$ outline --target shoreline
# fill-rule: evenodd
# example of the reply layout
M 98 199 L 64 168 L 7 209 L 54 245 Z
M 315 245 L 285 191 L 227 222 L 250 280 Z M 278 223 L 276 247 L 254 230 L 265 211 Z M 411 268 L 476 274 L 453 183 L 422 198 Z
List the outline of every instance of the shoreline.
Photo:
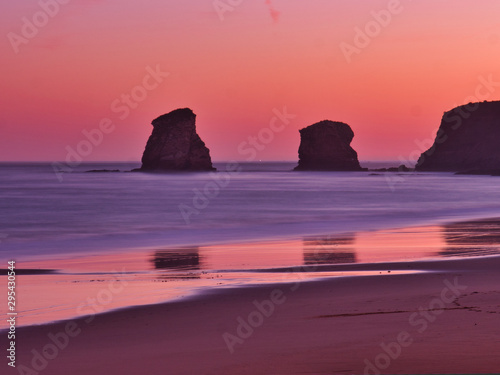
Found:
M 406 227 L 402 229 L 362 232 L 353 235 L 305 237 L 300 240 L 261 242 L 212 246 L 179 248 L 175 247 L 156 250 L 85 255 L 31 262 L 18 262 L 21 291 L 24 297 L 19 306 L 19 325 L 46 324 L 85 315 L 85 311 L 101 312 L 141 305 L 152 305 L 197 295 L 211 289 L 253 286 L 261 284 L 275 284 L 306 279 L 354 277 L 365 275 L 381 275 L 385 273 L 414 273 L 436 270 L 435 266 L 452 259 L 457 265 L 465 259 L 483 258 L 499 254 L 496 230 L 500 231 L 500 219 L 484 219 L 479 221 L 461 222 L 443 226 Z M 38 301 L 38 296 L 46 290 L 53 291 L 42 300 Z M 0 328 L 4 328 L 5 323 L 0 323 Z
M 220 289 L 180 300 L 154 305 L 133 307 L 51 324 L 18 328 L 18 364 L 30 365 L 33 349 L 43 353 L 44 346 L 51 343 L 49 333 L 62 338 L 61 332 L 79 333 L 73 337 L 68 336 L 68 345 L 53 359 L 45 359 L 51 374 L 105 374 L 111 363 L 117 370 L 142 371 L 151 374 L 265 374 L 278 373 L 297 374 L 309 371 L 316 374 L 346 373 L 363 373 L 368 363 L 384 365 L 385 353 L 381 345 L 397 342 L 402 331 L 411 335 L 400 343 L 400 353 L 381 373 L 413 373 L 496 372 L 500 363 L 496 355 L 500 346 L 496 329 L 499 310 L 497 305 L 500 256 L 493 257 L 421 262 L 430 272 L 411 274 L 321 279 L 306 282 Z M 437 302 L 450 282 L 461 292 L 452 299 L 450 294 L 442 306 Z M 75 361 L 84 351 L 91 361 Z M 432 314 L 424 331 L 424 313 Z M 412 324 L 408 319 L 418 313 Z M 120 347 L 112 345 L 119 339 Z
M 131 309 L 151 307 L 183 302 L 225 293 L 229 291 L 236 293 L 240 290 L 266 288 L 281 288 L 291 284 L 295 285 L 305 283 L 321 283 L 339 279 L 363 278 L 370 277 L 392 277 L 406 275 L 414 275 L 465 270 L 469 271 L 480 270 L 491 260 L 500 262 L 500 255 L 489 255 L 485 256 L 473 256 L 465 258 L 456 257 L 444 259 L 429 259 L 425 260 L 369 263 L 318 265 L 307 265 L 277 268 L 248 270 L 241 271 L 260 274 L 272 274 L 279 273 L 284 275 L 282 279 L 262 283 L 254 282 L 238 285 L 227 285 L 220 288 L 216 288 L 209 286 L 193 287 L 187 294 L 152 303 L 122 306 L 95 312 L 90 315 L 96 316 L 114 313 Z M 75 315 L 62 319 L 52 320 L 23 325 L 16 325 L 20 328 L 26 328 L 40 326 L 53 325 L 69 321 L 86 319 L 86 315 Z M 52 274 L 54 270 L 22 270 L 16 270 L 17 275 L 32 275 L 48 273 Z M 0 333 L 6 329 L 1 328 Z
M 272 281 L 265 283 L 251 283 L 239 285 L 228 285 L 221 288 L 206 286 L 195 288 L 186 295 L 176 297 L 166 300 L 148 304 L 123 306 L 94 313 L 90 316 L 97 316 L 118 313 L 122 311 L 132 310 L 192 301 L 227 294 L 237 294 L 241 291 L 249 289 L 285 288 L 290 286 L 306 283 L 317 283 L 321 284 L 340 279 L 390 277 L 410 275 L 422 275 L 443 272 L 456 272 L 465 271 L 470 272 L 484 269 L 485 265 L 491 260 L 500 264 L 500 255 L 491 255 L 462 258 L 457 257 L 445 259 L 432 259 L 402 262 L 363 263 L 331 265 L 306 265 L 290 267 L 252 270 L 248 272 L 275 274 L 273 273 L 284 273 L 287 278 L 280 281 Z M 16 325 L 20 328 L 25 328 L 56 325 L 71 321 L 88 319 L 86 315 L 76 315 L 68 318 L 25 325 Z M 41 274 L 52 273 L 53 270 L 20 270 L 16 269 L 17 275 L 35 275 L 37 271 Z M 6 328 L 1 328 L 0 333 L 6 332 Z M 329 275 L 319 275 L 322 273 L 332 273 Z
M 197 240 L 193 240 L 192 233 L 186 230 L 173 239 L 156 233 L 142 237 L 134 235 L 108 236 L 92 238 L 84 238 L 79 241 L 75 252 L 49 250 L 43 255 L 39 254 L 40 246 L 53 246 L 52 242 L 42 243 L 5 243 L 5 253 L 14 254 L 19 253 L 15 260 L 22 261 L 40 261 L 80 256 L 107 254 L 129 253 L 162 247 L 166 243 L 178 247 L 205 246 L 221 246 L 233 244 L 251 244 L 263 242 L 280 242 L 314 236 L 342 236 L 381 231 L 387 231 L 438 226 L 445 226 L 462 222 L 467 222 L 489 220 L 498 220 L 500 213 L 497 209 L 483 209 L 469 213 L 457 210 L 444 213 L 436 218 L 424 217 L 417 217 L 403 221 L 399 218 L 390 219 L 386 218 L 383 224 L 376 221 L 357 226 L 356 221 L 342 223 L 325 221 L 309 223 L 296 222 L 290 223 L 283 223 L 275 228 L 272 234 L 264 232 L 260 226 L 251 226 L 247 228 L 230 228 L 227 232 L 223 232 L 214 238 L 212 229 L 199 229 L 196 236 Z M 75 248 L 75 241 L 71 238 L 58 240 L 57 248 Z M 0 259 L 2 261 L 10 260 L 11 256 Z M 331 227 L 337 227 L 333 231 Z M 98 242 L 94 242 L 96 238 Z
M 496 220 L 500 221 L 500 212 L 495 211 L 495 213 L 487 212 L 480 212 L 468 215 L 462 214 L 451 218 L 447 217 L 433 218 L 424 218 L 406 223 L 402 223 L 398 225 L 387 223 L 382 226 L 370 226 L 361 228 L 354 230 L 339 230 L 335 231 L 322 229 L 318 229 L 299 234 L 283 233 L 276 235 L 269 235 L 256 237 L 234 238 L 230 238 L 215 240 L 200 240 L 189 242 L 171 242 L 170 246 L 184 248 L 200 246 L 249 245 L 270 242 L 278 242 L 297 241 L 309 237 L 319 237 L 338 236 L 340 237 L 362 233 L 369 233 L 387 231 L 393 231 L 416 228 L 429 228 L 463 223 L 466 222 L 480 222 L 488 220 Z M 103 249 L 81 250 L 74 252 L 60 252 L 36 255 L 30 254 L 25 254 L 15 259 L 19 261 L 36 262 L 54 259 L 81 257 L 97 255 L 109 255 L 121 253 L 126 254 L 150 250 L 160 247 L 169 240 L 164 238 L 157 243 L 144 246 L 116 247 Z M 314 225 L 325 226 L 332 225 L 332 223 L 321 222 Z M 0 258 L 0 261 L 6 262 L 13 257 L 7 258 Z

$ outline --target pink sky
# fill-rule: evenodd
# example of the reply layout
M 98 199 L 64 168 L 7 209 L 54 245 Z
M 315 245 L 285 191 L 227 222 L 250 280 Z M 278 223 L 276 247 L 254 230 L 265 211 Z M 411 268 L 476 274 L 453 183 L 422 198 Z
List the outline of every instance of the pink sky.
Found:
M 42 9 L 37 1 L 4 2 L 0 5 L 1 61 L 0 160 L 64 160 L 68 146 L 75 147 L 84 139 L 82 131 L 97 128 L 103 118 L 110 118 L 116 126 L 84 160 L 140 160 L 154 118 L 179 107 L 190 107 L 197 115 L 198 132 L 209 148 L 214 160 L 245 159 L 237 150 L 240 144 L 269 125 L 274 109 L 286 109 L 296 116 L 256 157 L 262 160 L 297 160 L 299 129 L 324 119 L 347 122 L 355 132 L 353 144 L 361 160 L 408 158 L 418 148 L 417 144 L 433 139 L 443 112 L 468 101 L 479 92 L 482 99 L 500 100 L 500 84 L 484 87 L 484 78 L 500 83 L 500 3 L 496 0 L 467 1 L 461 0 L 401 0 L 390 20 L 370 37 L 368 45 L 346 59 L 340 45 L 346 43 L 354 46 L 355 28 L 375 27 L 373 13 L 388 9 L 396 1 L 360 0 L 244 0 L 221 15 L 217 14 L 212 0 L 149 0 L 141 1 L 107 0 L 65 0 L 38 30 L 37 34 L 14 48 L 11 41 L 13 33 L 22 36 L 23 16 L 30 20 Z M 126 115 L 112 111 L 111 104 L 142 83 L 150 67 L 170 74 Z M 38 13 L 39 23 L 45 19 Z

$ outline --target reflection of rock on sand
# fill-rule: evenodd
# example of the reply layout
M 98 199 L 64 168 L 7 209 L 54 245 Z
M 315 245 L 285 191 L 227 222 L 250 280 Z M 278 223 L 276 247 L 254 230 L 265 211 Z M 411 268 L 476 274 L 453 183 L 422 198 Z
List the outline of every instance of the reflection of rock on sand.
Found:
M 346 236 L 335 238 L 325 237 L 314 237 L 304 238 L 303 243 L 303 250 L 304 264 L 308 265 L 313 264 L 327 264 L 350 263 L 356 263 L 357 260 L 354 248 L 354 236 Z
M 446 242 L 447 247 L 439 253 L 444 256 L 459 256 L 472 255 L 470 256 L 481 255 L 496 254 L 500 253 L 499 249 L 500 241 L 500 219 L 484 220 L 456 223 L 445 225 L 442 230 L 443 236 Z
M 152 260 L 155 269 L 160 270 L 200 270 L 200 264 L 199 247 L 193 247 L 191 248 L 172 249 L 156 251 L 153 256 Z

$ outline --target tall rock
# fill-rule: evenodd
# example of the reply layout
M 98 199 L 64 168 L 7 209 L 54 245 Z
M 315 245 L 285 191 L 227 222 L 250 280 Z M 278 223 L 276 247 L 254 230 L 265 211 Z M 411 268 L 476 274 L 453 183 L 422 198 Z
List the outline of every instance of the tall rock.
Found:
M 142 157 L 142 166 L 140 170 L 145 171 L 209 171 L 213 169 L 209 150 L 196 132 L 195 120 L 196 116 L 190 108 L 183 109 L 177 109 L 167 114 L 161 116 L 152 121 L 153 129 L 152 133 L 147 142 L 145 150 Z
M 416 166 L 417 171 L 450 171 L 454 172 L 477 171 L 492 171 L 500 169 L 500 101 L 489 102 L 471 103 L 453 109 L 444 113 L 434 144 L 430 149 L 421 154 Z
M 299 161 L 298 166 L 293 170 L 302 171 L 310 170 L 325 171 L 358 171 L 363 170 L 359 163 L 356 151 L 350 145 L 353 138 L 354 134 L 350 126 L 344 123 L 325 120 L 300 130 L 301 140 L 299 150 Z

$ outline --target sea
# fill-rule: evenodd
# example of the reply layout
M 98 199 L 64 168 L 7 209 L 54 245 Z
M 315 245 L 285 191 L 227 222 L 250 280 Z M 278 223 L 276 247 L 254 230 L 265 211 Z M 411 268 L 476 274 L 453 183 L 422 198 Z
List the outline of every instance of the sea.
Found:
M 214 164 L 218 172 L 174 173 L 167 174 L 132 172 L 140 163 L 101 162 L 61 168 L 51 163 L 0 163 L 0 261 L 7 267 L 7 261 L 14 260 L 19 271 L 17 283 L 22 292 L 18 304 L 21 325 L 38 324 L 89 314 L 89 298 L 104 293 L 112 282 L 119 280 L 128 285 L 121 293 L 100 304 L 98 312 L 131 306 L 176 300 L 212 289 L 295 280 L 298 276 L 263 271 L 283 267 L 324 264 L 372 263 L 498 254 L 500 239 L 500 177 L 455 175 L 451 173 L 377 172 L 372 169 L 397 165 L 397 162 L 362 162 L 371 171 L 355 172 L 293 172 L 294 162 L 222 162 Z M 356 275 L 346 268 L 345 272 L 321 273 L 320 277 L 345 277 Z M 319 277 L 312 272 L 306 273 L 306 279 Z

